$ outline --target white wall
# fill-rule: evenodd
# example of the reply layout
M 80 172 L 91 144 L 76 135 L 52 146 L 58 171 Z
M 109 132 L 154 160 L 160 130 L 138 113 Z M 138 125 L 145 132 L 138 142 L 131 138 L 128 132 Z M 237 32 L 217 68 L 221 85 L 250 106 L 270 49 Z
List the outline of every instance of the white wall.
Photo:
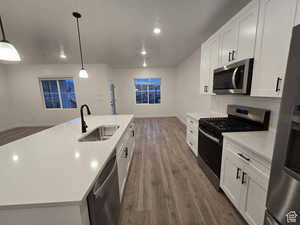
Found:
M 112 72 L 113 82 L 116 87 L 117 109 L 117 113 L 133 113 L 137 117 L 156 117 L 175 116 L 175 110 L 174 106 L 175 100 L 175 92 L 179 90 L 175 90 L 175 79 L 176 73 L 175 69 L 170 68 L 148 68 L 146 69 L 113 69 Z M 159 76 L 161 79 L 161 104 L 135 104 L 135 89 L 133 79 L 136 78 L 154 78 Z
M 10 102 L 10 94 L 8 84 L 9 86 L 8 79 L 7 68 L 5 65 L 1 65 L 0 63 L 0 131 L 10 128 L 12 126 L 13 120 L 14 118 L 10 115 L 11 111 Z
M 228 103 L 229 104 L 235 104 L 256 107 L 270 109 L 271 111 L 270 129 L 275 130 L 277 126 L 280 103 L 280 99 L 272 98 L 257 98 L 246 96 L 242 96 L 222 95 L 212 96 L 200 95 L 200 62 L 201 50 L 200 48 L 195 51 L 193 55 L 188 58 L 177 67 L 176 86 L 178 91 L 177 92 L 175 106 L 176 104 L 176 111 L 180 120 L 185 123 L 185 114 L 188 112 L 207 112 L 226 113 Z
M 93 114 L 110 114 L 111 110 L 108 97 L 109 91 L 108 83 L 110 75 L 110 69 L 107 65 L 99 64 L 91 64 L 86 66 L 89 74 L 89 79 L 81 79 L 77 76 L 81 66 L 72 64 L 49 64 L 47 65 L 10 65 L 8 68 L 9 81 L 11 90 L 13 90 L 10 100 L 12 104 L 12 111 L 14 114 L 15 122 L 13 126 L 25 126 L 50 125 L 63 122 L 79 116 L 79 109 L 45 109 L 39 83 L 39 78 L 73 77 L 75 82 L 75 88 L 78 106 L 85 104 L 89 105 Z
M 182 122 L 185 122 L 185 117 L 186 113 L 191 112 L 199 112 L 208 113 L 210 110 L 211 98 L 206 96 L 200 95 L 200 60 L 201 52 L 200 48 L 195 51 L 193 55 L 192 55 L 181 63 L 177 68 L 176 79 L 175 83 L 176 85 L 176 100 L 175 105 L 177 116 Z

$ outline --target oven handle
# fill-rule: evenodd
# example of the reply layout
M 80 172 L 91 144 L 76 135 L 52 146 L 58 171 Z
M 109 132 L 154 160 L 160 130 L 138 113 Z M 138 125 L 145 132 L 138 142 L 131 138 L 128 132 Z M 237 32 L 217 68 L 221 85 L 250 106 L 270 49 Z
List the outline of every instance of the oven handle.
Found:
M 200 132 L 205 136 L 212 140 L 213 141 L 217 143 L 219 143 L 219 139 L 216 138 L 210 135 L 201 129 L 199 127 L 199 132 Z
M 234 89 L 237 89 L 236 80 L 236 75 L 238 70 L 238 66 L 234 71 L 233 73 L 232 80 L 232 84 Z

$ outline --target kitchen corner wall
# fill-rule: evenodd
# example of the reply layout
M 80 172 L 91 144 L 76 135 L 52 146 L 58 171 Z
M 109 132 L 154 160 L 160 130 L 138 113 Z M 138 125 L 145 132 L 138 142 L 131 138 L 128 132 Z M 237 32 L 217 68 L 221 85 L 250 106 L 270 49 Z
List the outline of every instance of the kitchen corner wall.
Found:
M 176 70 L 173 68 L 148 68 L 146 69 L 112 69 L 112 74 L 113 82 L 116 87 L 117 108 L 117 112 L 123 114 L 133 114 L 137 117 L 159 117 L 174 116 L 176 115 L 174 106 L 175 100 L 175 94 L 177 91 L 175 88 L 175 84 Z M 161 104 L 135 104 L 135 95 L 134 78 L 154 78 L 156 77 L 161 78 Z
M 44 106 L 39 82 L 39 78 L 48 78 L 73 77 L 75 83 L 75 87 L 78 106 L 85 104 L 89 105 L 93 114 L 111 114 L 111 109 L 109 103 L 109 87 L 108 83 L 110 79 L 110 69 L 107 65 L 101 64 L 90 64 L 86 66 L 89 74 L 89 79 L 81 79 L 77 76 L 81 65 L 69 64 L 58 64 L 36 65 L 24 65 L 10 65 L 7 67 L 8 81 L 11 94 L 9 100 L 11 104 L 8 118 L 13 118 L 14 123 L 9 125 L 11 127 L 22 126 L 29 126 L 52 125 L 60 123 L 80 116 L 79 109 L 46 109 Z
M 175 80 L 176 90 L 176 96 L 175 107 L 178 119 L 179 118 L 184 124 L 186 120 L 186 113 L 191 112 L 195 112 L 208 113 L 210 112 L 211 98 L 208 96 L 200 95 L 200 62 L 201 50 L 197 49 L 194 53 L 180 64 L 179 65 L 176 70 L 176 76 Z
M 276 130 L 278 119 L 281 99 L 277 98 L 261 98 L 246 96 L 220 95 L 211 96 L 209 95 L 200 95 L 200 69 L 201 51 L 201 47 L 194 52 L 194 54 L 178 65 L 177 69 L 176 82 L 176 99 L 175 103 L 176 107 L 177 116 L 184 124 L 186 121 L 186 113 L 191 112 L 197 112 L 202 113 L 213 112 L 222 114 L 226 113 L 228 103 L 229 104 L 235 104 L 254 107 L 263 108 L 271 110 L 270 130 Z

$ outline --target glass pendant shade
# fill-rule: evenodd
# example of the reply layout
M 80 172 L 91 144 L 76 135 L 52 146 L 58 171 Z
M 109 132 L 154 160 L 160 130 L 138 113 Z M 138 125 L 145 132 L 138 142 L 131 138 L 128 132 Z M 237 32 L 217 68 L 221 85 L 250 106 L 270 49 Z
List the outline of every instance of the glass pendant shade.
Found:
M 15 47 L 13 45 L 6 41 L 0 41 L 0 60 L 11 61 L 20 61 L 21 59 L 19 54 Z
M 79 73 L 79 77 L 82 78 L 88 78 L 88 74 L 86 70 L 83 68 L 82 68 Z

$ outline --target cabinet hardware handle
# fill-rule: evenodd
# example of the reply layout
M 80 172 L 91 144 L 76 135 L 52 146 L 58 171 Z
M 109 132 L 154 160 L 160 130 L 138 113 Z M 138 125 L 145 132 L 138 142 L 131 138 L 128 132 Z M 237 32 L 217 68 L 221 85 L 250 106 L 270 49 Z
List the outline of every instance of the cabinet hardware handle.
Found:
M 237 180 L 240 179 L 240 173 L 241 169 L 239 168 L 237 168 L 236 178 Z
M 246 182 L 245 178 L 247 174 L 248 173 L 243 172 L 242 175 L 242 184 L 245 184 Z
M 232 56 L 231 61 L 235 60 L 234 56 L 236 51 L 234 49 L 232 52 Z
M 190 130 L 190 133 L 193 134 L 193 132 L 194 131 Z
M 247 161 L 251 161 L 249 160 L 251 159 L 245 156 L 241 153 L 238 153 L 238 155 Z
M 280 91 L 279 85 L 281 80 L 283 79 L 279 77 L 277 78 L 276 89 L 275 91 L 277 92 Z
M 133 129 L 132 131 L 132 135 L 134 138 L 135 134 L 135 131 Z
M 128 147 L 126 147 L 124 151 L 125 151 L 125 158 L 129 157 L 128 156 Z
M 232 52 L 229 52 L 228 58 L 228 62 L 232 61 L 231 60 L 231 58 Z

